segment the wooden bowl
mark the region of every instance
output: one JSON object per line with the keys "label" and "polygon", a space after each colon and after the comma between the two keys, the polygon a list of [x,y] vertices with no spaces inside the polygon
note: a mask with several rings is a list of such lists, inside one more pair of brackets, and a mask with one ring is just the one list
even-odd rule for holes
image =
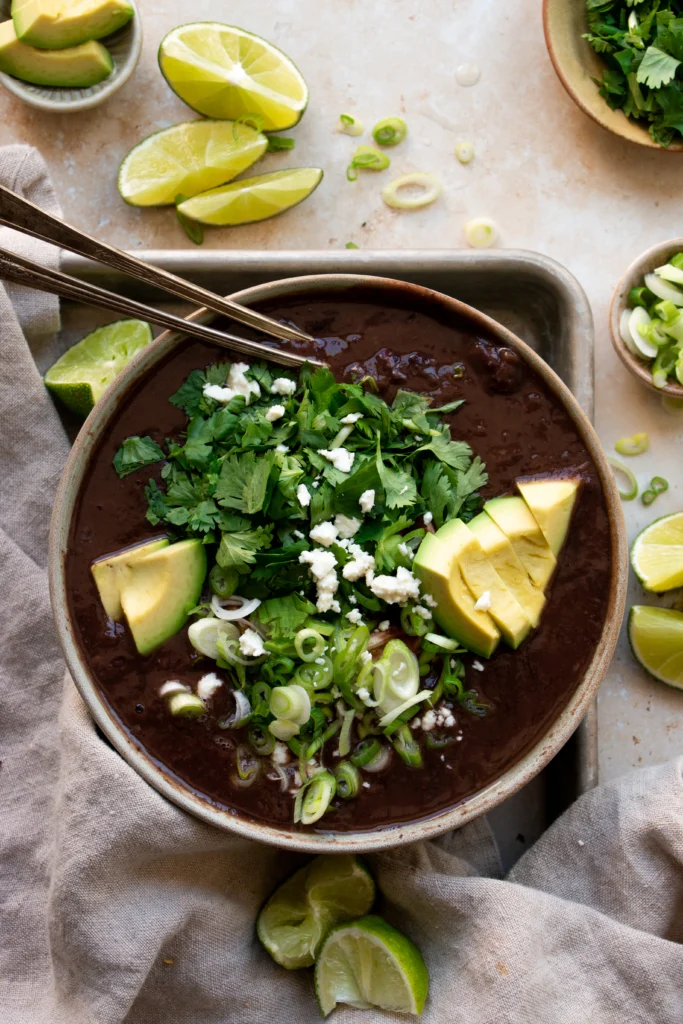
{"label": "wooden bowl", "polygon": [[670,258],[678,252],[683,252],[683,238],[675,238],[651,247],[631,263],[618,284],[612,297],[610,309],[610,328],[612,343],[617,354],[622,362],[633,375],[650,390],[658,394],[683,399],[683,386],[672,381],[661,388],[656,387],[652,380],[651,363],[639,359],[629,351],[621,338],[620,329],[621,314],[628,304],[628,296],[630,289],[641,285],[645,274],[652,272],[655,268],[667,263]]}
{"label": "wooden bowl", "polygon": [[543,20],[546,43],[550,57],[560,81],[569,95],[580,108],[599,125],[626,140],[648,148],[670,152],[683,152],[683,143],[672,144],[665,149],[652,140],[645,122],[640,122],[627,118],[621,110],[612,110],[599,93],[594,78],[599,78],[606,65],[582,36],[588,29],[585,0],[543,0]]}

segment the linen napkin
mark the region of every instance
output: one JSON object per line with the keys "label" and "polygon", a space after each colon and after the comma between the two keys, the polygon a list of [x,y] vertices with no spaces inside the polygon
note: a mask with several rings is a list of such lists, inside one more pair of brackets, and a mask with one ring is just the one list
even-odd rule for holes
{"label": "linen napkin", "polygon": [[[65,669],[52,621],[45,573],[49,516],[58,478],[68,452],[67,438],[39,373],[56,355],[57,304],[46,296],[0,287],[0,848],[0,1020],[5,1024],[310,1024],[320,1019],[308,971],[286,972],[275,965],[257,942],[253,926],[260,904],[302,858],[236,838],[193,819],[158,795],[99,736]],[[431,974],[431,994],[422,1019],[428,1024],[586,1024],[674,1024],[683,1018],[683,759],[673,764],[645,770],[588,794],[545,834],[503,881],[492,835],[483,819],[437,840],[369,858],[383,896],[380,912],[420,944]],[[26,146],[0,150],[0,181],[53,210],[58,210],[42,159]],[[373,1024],[401,1018],[380,1012],[337,1009],[336,1024]],[[20,242],[32,258],[54,259],[54,252],[36,242]],[[8,234],[0,245],[17,244]]]}

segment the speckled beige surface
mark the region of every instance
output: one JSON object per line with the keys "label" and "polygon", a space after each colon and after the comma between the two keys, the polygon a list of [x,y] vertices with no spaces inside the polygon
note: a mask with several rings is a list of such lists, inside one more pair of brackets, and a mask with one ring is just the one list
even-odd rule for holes
{"label": "speckled beige surface", "polygon": [[[556,78],[544,47],[539,3],[535,0],[296,0],[197,0],[189,7],[178,0],[141,0],[145,37],[142,61],[132,80],[105,106],[82,114],[52,116],[25,107],[6,93],[0,94],[0,143],[23,141],[37,146],[48,160],[67,219],[120,246],[131,248],[183,248],[189,244],[168,210],[137,211],[125,206],[116,192],[116,168],[129,147],[149,133],[194,116],[168,89],[156,66],[157,45],[168,30],[188,20],[225,20],[262,34],[285,49],[303,71],[311,90],[311,104],[301,124],[292,133],[298,142],[294,153],[268,155],[262,166],[320,165],[327,176],[311,201],[277,220],[232,231],[208,231],[206,245],[217,248],[343,248],[348,239],[366,248],[449,248],[464,245],[463,224],[471,216],[492,216],[501,226],[502,244],[541,251],[561,261],[576,275],[591,299],[596,323],[596,423],[607,448],[620,436],[648,429],[652,451],[632,462],[644,484],[655,473],[667,476],[673,487],[648,511],[635,502],[626,508],[630,538],[651,519],[683,506],[680,464],[683,418],[670,417],[619,363],[609,343],[607,313],[611,292],[628,262],[651,244],[683,233],[681,206],[683,156],[646,151],[610,136],[574,107]],[[683,750],[683,695],[651,681],[634,664],[624,639],[600,696],[601,779],[609,779],[635,766],[667,760]],[[349,111],[371,125],[378,118],[402,112],[409,124],[409,139],[392,153],[392,170],[382,175],[364,174],[356,184],[346,183],[345,166],[356,142],[333,131],[339,112]],[[378,194],[389,174],[414,170],[434,171],[444,181],[444,196],[430,208],[414,214],[395,213],[384,206]],[[467,60],[481,65],[481,81],[471,89],[458,86],[453,72]],[[460,138],[473,141],[477,156],[466,169],[453,158],[454,146]],[[633,582],[632,601],[644,597]]]}

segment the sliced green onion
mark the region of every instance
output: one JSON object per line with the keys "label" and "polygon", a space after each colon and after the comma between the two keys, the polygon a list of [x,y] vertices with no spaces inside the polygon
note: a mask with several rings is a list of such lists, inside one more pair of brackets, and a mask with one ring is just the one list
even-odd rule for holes
{"label": "sliced green onion", "polygon": [[619,454],[627,456],[634,456],[646,452],[649,447],[649,436],[647,432],[637,433],[631,437],[624,437],[617,441],[615,445],[615,449]]}
{"label": "sliced green onion", "polygon": [[362,135],[364,128],[363,122],[359,119],[355,118],[348,114],[344,113],[340,115],[339,131],[350,136],[358,136]]}
{"label": "sliced green onion", "polygon": [[403,641],[396,639],[388,642],[385,647],[383,656],[378,664],[386,666],[381,675],[376,675],[374,682],[374,696],[384,716],[416,695],[419,687],[419,664],[416,657]]}
{"label": "sliced green onion", "polygon": [[618,460],[608,456],[607,459],[615,474],[622,474],[626,479],[628,487],[624,488],[620,488],[617,481],[617,489],[620,497],[624,500],[632,500],[636,498],[638,494],[638,485],[634,474],[628,467]]}
{"label": "sliced green onion", "polygon": [[171,714],[175,717],[180,717],[193,719],[198,718],[206,713],[206,707],[203,701],[199,697],[194,694],[185,692],[178,692],[172,694],[168,699],[168,707]]}
{"label": "sliced green onion", "polygon": [[467,242],[471,247],[478,248],[487,248],[492,246],[497,242],[499,235],[498,227],[492,219],[483,218],[474,218],[467,221],[464,227],[464,231]]}
{"label": "sliced green onion", "polygon": [[234,595],[239,582],[239,575],[234,569],[228,568],[224,568],[218,565],[214,565],[209,574],[208,580],[212,591],[221,599],[225,600]]}
{"label": "sliced green onion", "polygon": [[641,500],[644,505],[648,506],[654,502],[658,495],[668,490],[669,485],[667,479],[657,476],[652,478],[650,484],[650,488],[644,491],[641,496]]}
{"label": "sliced green onion", "polygon": [[412,608],[406,605],[401,611],[400,619],[401,627],[406,635],[422,637],[430,630],[431,619],[427,620]]}
{"label": "sliced green onion", "polygon": [[265,730],[263,726],[252,724],[248,727],[247,734],[247,738],[255,753],[261,756],[269,756],[273,751],[275,747],[275,737],[270,733]]}
{"label": "sliced green onion", "polygon": [[351,731],[356,712],[351,708],[349,711],[345,712],[339,738],[338,751],[339,757],[344,757],[349,754],[351,747]]}
{"label": "sliced green onion", "polygon": [[226,662],[232,665],[251,666],[256,666],[262,664],[269,655],[260,656],[256,658],[245,658],[241,656],[238,639],[228,638],[220,634],[216,640],[216,645],[219,656]]}
{"label": "sliced green onion", "polygon": [[383,146],[395,146],[405,139],[407,132],[407,124],[402,118],[394,117],[390,117],[379,121],[374,127],[372,133],[374,139],[377,144]]}
{"label": "sliced green onion", "polygon": [[345,246],[346,249],[353,250],[358,250],[359,246],[355,243],[351,241],[348,241]]}
{"label": "sliced green onion", "polygon": [[423,638],[423,647],[426,643],[433,645],[441,652],[444,651],[454,653],[462,649],[458,640],[438,634],[429,631]]}
{"label": "sliced green onion", "polygon": [[379,735],[381,732],[377,723],[377,719],[375,713],[372,711],[367,711],[363,716],[363,717],[357,728],[358,734],[360,739],[363,739],[369,735]]}
{"label": "sliced green onion", "polygon": [[264,117],[255,113],[253,114],[246,114],[235,119],[233,123],[233,138],[238,142],[240,137],[239,128],[242,124],[253,128],[258,132],[262,131],[264,123]]}
{"label": "sliced green onion", "polygon": [[668,380],[669,375],[675,370],[679,354],[676,344],[672,344],[659,350],[652,366],[652,373],[653,383],[660,388],[665,386]]}
{"label": "sliced green onion", "polygon": [[425,689],[402,703],[381,717],[379,721],[380,727],[384,729],[397,719],[401,715],[410,708],[424,700],[432,697],[432,690]]}
{"label": "sliced green onion", "polygon": [[472,143],[468,141],[462,141],[457,144],[455,148],[455,153],[456,157],[461,164],[467,164],[471,163],[475,155],[474,147]]}
{"label": "sliced green onion", "polygon": [[350,758],[351,762],[355,767],[359,768],[363,767],[374,759],[381,752],[381,744],[378,738],[369,736],[359,742]]}
{"label": "sliced green onion", "polygon": [[453,735],[446,732],[436,732],[438,733],[427,732],[425,735],[425,744],[429,749],[438,750],[442,750],[453,744],[455,742],[455,738]]}
{"label": "sliced green onion", "polygon": [[239,628],[233,623],[224,621],[209,615],[192,623],[188,629],[188,639],[195,650],[206,657],[217,660],[219,656],[218,642],[220,638],[236,640],[239,636]]}
{"label": "sliced green onion", "polygon": [[261,703],[269,704],[272,690],[270,686],[265,681],[258,681],[253,686],[251,692],[251,698],[252,706],[255,707]]}
{"label": "sliced green onion", "polygon": [[268,726],[270,733],[278,739],[288,742],[299,733],[299,725],[290,721],[277,719],[270,722]]}
{"label": "sliced green onion", "polygon": [[304,687],[308,690],[318,691],[326,689],[332,681],[333,673],[332,660],[326,655],[322,655],[320,659],[320,664],[314,663],[308,663],[298,666],[292,678],[292,682],[296,683]]}
{"label": "sliced green onion", "polygon": [[[304,791],[298,809],[295,804],[295,824],[298,820],[305,825],[313,824],[323,816],[328,809],[336,791],[336,779],[329,771],[320,771],[312,778],[300,792]],[[297,818],[297,809],[300,814]]]}
{"label": "sliced green onion", "polygon": [[295,147],[295,139],[291,137],[287,137],[274,135],[269,135],[268,138],[267,152],[292,151]]}
{"label": "sliced green onion", "polygon": [[371,773],[378,773],[383,771],[388,767],[391,762],[392,756],[392,748],[386,744],[382,743],[379,753],[364,766],[364,771]]}
{"label": "sliced green onion", "polygon": [[324,653],[326,645],[325,640],[321,634],[312,628],[305,628],[297,632],[293,642],[297,653],[300,659],[305,662],[313,662]]}
{"label": "sliced green onion", "polygon": [[370,634],[367,626],[363,625],[356,628],[347,642],[340,641],[340,645],[335,652],[333,659],[333,680],[340,687],[349,686],[351,682],[358,673],[358,661],[361,655],[366,649]]}
{"label": "sliced green onion", "polygon": [[683,285],[683,270],[677,266],[671,263],[655,268],[655,274],[662,279],[678,285]]}
{"label": "sliced green onion", "polygon": [[260,773],[261,765],[260,760],[246,744],[239,744],[236,750],[236,758],[237,780],[233,780],[243,788],[251,786],[256,780]]}
{"label": "sliced green onion", "polygon": [[361,782],[361,777],[357,768],[348,761],[339,762],[335,772],[337,791],[337,795],[342,799],[347,800],[355,798],[359,793]]}
{"label": "sliced green onion", "polygon": [[409,727],[405,724],[400,727],[392,738],[392,743],[397,753],[406,764],[412,767],[420,767],[423,763],[422,754],[419,745],[416,741]]}
{"label": "sliced green onion", "polygon": [[381,171],[385,169],[389,166],[390,162],[389,158],[383,153],[373,147],[365,145],[361,145],[356,150],[347,169],[347,180],[354,181],[358,178],[358,169],[377,171]]}
{"label": "sliced green onion", "polygon": [[270,704],[270,711],[278,719],[285,720],[298,725],[306,724],[311,716],[311,701],[307,690],[302,686],[295,684],[290,684],[285,686],[275,687],[271,693]]}
{"label": "sliced green onion", "polygon": [[[439,180],[433,175],[421,172],[415,172],[398,178],[389,183],[382,191],[382,198],[385,204],[395,209],[403,210],[418,209],[433,203],[441,194],[442,186]],[[417,194],[400,195],[401,190],[408,188],[415,188],[423,190]]]}

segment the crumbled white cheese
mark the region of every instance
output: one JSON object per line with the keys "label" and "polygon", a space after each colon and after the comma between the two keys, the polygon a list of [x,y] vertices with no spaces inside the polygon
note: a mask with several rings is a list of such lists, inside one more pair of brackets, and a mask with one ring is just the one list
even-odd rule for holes
{"label": "crumbled white cheese", "polygon": [[363,413],[350,413],[343,417],[340,422],[344,425],[350,425],[354,424],[363,418]]}
{"label": "crumbled white cheese", "polygon": [[248,363],[233,363],[230,369],[225,387],[206,383],[203,388],[204,395],[217,401],[226,404],[240,394],[248,406],[253,397],[259,397],[261,393],[259,384],[255,381],[248,380],[245,375],[250,368]]}
{"label": "crumbled white cheese", "polygon": [[424,594],[422,597],[423,604],[432,609],[438,607],[438,602],[429,594]]}
{"label": "crumbled white cheese", "polygon": [[267,421],[272,423],[283,417],[285,413],[285,406],[277,404],[270,407],[265,414],[265,418]]}
{"label": "crumbled white cheese", "polygon": [[362,524],[361,520],[341,514],[337,514],[334,520],[334,524],[340,537],[344,539],[352,538],[358,531]]}
{"label": "crumbled white cheese", "polygon": [[337,539],[338,535],[338,531],[335,525],[331,521],[327,521],[317,524],[309,533],[309,538],[313,541],[325,547],[330,547]]}
{"label": "crumbled white cheese", "polygon": [[338,579],[335,571],[336,559],[331,552],[319,549],[301,552],[298,562],[309,565],[311,574],[316,582],[317,590],[317,599],[316,606],[318,611],[322,613],[330,610],[340,612],[339,602],[333,598],[338,588]]}
{"label": "crumbled white cheese", "polygon": [[388,630],[390,626],[390,620],[386,619],[381,621],[378,625],[378,630],[381,632]]}
{"label": "crumbled white cheese", "polygon": [[275,379],[272,384],[270,390],[272,394],[278,394],[284,396],[289,396],[293,395],[297,387],[296,382],[290,380],[287,378],[281,377]]}
{"label": "crumbled white cheese", "polygon": [[178,680],[170,680],[161,685],[159,692],[159,696],[163,698],[170,696],[176,693],[186,692],[190,692],[191,688]]}
{"label": "crumbled white cheese", "polygon": [[[366,781],[365,780],[362,784],[362,787],[365,788],[370,788],[371,786],[370,782]],[[360,1004],[363,1005],[367,1005],[365,1004]]]}
{"label": "crumbled white cheese", "polygon": [[480,661],[476,660],[472,662],[472,668],[478,671],[483,672],[484,670],[484,666]]}
{"label": "crumbled white cheese", "polygon": [[299,540],[304,538],[304,533],[298,529],[294,529],[293,532],[293,536]]}
{"label": "crumbled white cheese", "polygon": [[276,452],[285,454],[286,453],[290,450],[288,446],[283,444],[280,444],[276,446],[275,450]]}
{"label": "crumbled white cheese", "polygon": [[223,404],[228,404],[237,395],[233,389],[215,384],[206,383],[203,387],[203,393],[206,397]]}
{"label": "crumbled white cheese", "polygon": [[214,694],[223,684],[215,673],[208,673],[201,678],[198,682],[196,688],[197,695],[203,700],[210,700]]}
{"label": "crumbled white cheese", "polygon": [[329,450],[321,449],[319,454],[324,457],[339,471],[343,473],[349,473],[353,465],[355,454],[347,449],[340,447]]}
{"label": "crumbled white cheese", "polygon": [[290,759],[290,751],[286,744],[278,740],[275,744],[273,751],[271,755],[271,760],[274,764],[281,765],[287,764]]}
{"label": "crumbled white cheese", "polygon": [[425,526],[431,524],[433,520],[433,515],[430,511],[426,511],[423,516],[423,521]]}
{"label": "crumbled white cheese", "polygon": [[311,494],[305,484],[299,484],[296,491],[297,499],[302,507],[309,507],[311,500]]}
{"label": "crumbled white cheese", "polygon": [[322,657],[317,657],[315,660],[315,664],[321,665],[321,666],[326,664],[326,660],[325,658],[321,656]]}
{"label": "crumbled white cheese", "polygon": [[354,594],[350,594],[348,599],[349,601],[352,605],[356,605],[357,603],[357,599],[355,595]]}
{"label": "crumbled white cheese", "polygon": [[415,605],[412,611],[425,620],[428,620],[432,618],[431,612],[426,608],[420,605]]}
{"label": "crumbled white cheese", "polygon": [[356,607],[346,614],[347,619],[353,624],[357,624],[361,622],[362,618],[361,612]]}
{"label": "crumbled white cheese", "polygon": [[246,657],[258,657],[267,654],[262,638],[259,633],[252,629],[248,629],[239,637],[239,648],[242,655]]}
{"label": "crumbled white cheese", "polygon": [[349,548],[349,552],[351,556],[351,561],[347,562],[342,571],[344,578],[350,581],[355,581],[375,570],[375,560],[373,556],[366,552],[357,544],[352,543]]}
{"label": "crumbled white cheese", "polygon": [[368,651],[364,651],[360,654],[359,659],[362,665],[366,664],[370,661],[372,661],[372,654]]}
{"label": "crumbled white cheese", "polygon": [[422,726],[423,730],[427,731],[431,731],[436,725],[436,715],[434,710],[429,710],[422,716]]}
{"label": "crumbled white cheese", "polygon": [[475,603],[475,610],[479,611],[486,612],[491,608],[492,601],[491,592],[487,590],[482,593]]}
{"label": "crumbled white cheese", "polygon": [[403,542],[398,545],[398,550],[401,555],[405,558],[410,560],[414,558],[414,552]]}
{"label": "crumbled white cheese", "polygon": [[381,575],[374,578],[368,585],[371,591],[378,597],[391,604],[405,605],[408,599],[419,600],[420,581],[408,570],[399,565],[395,576]]}
{"label": "crumbled white cheese", "polygon": [[369,690],[365,687],[360,687],[356,692],[357,697],[362,701],[368,700],[370,696]]}
{"label": "crumbled white cheese", "polygon": [[360,494],[359,503],[362,512],[366,514],[370,512],[374,506],[375,500],[375,489],[369,489]]}

